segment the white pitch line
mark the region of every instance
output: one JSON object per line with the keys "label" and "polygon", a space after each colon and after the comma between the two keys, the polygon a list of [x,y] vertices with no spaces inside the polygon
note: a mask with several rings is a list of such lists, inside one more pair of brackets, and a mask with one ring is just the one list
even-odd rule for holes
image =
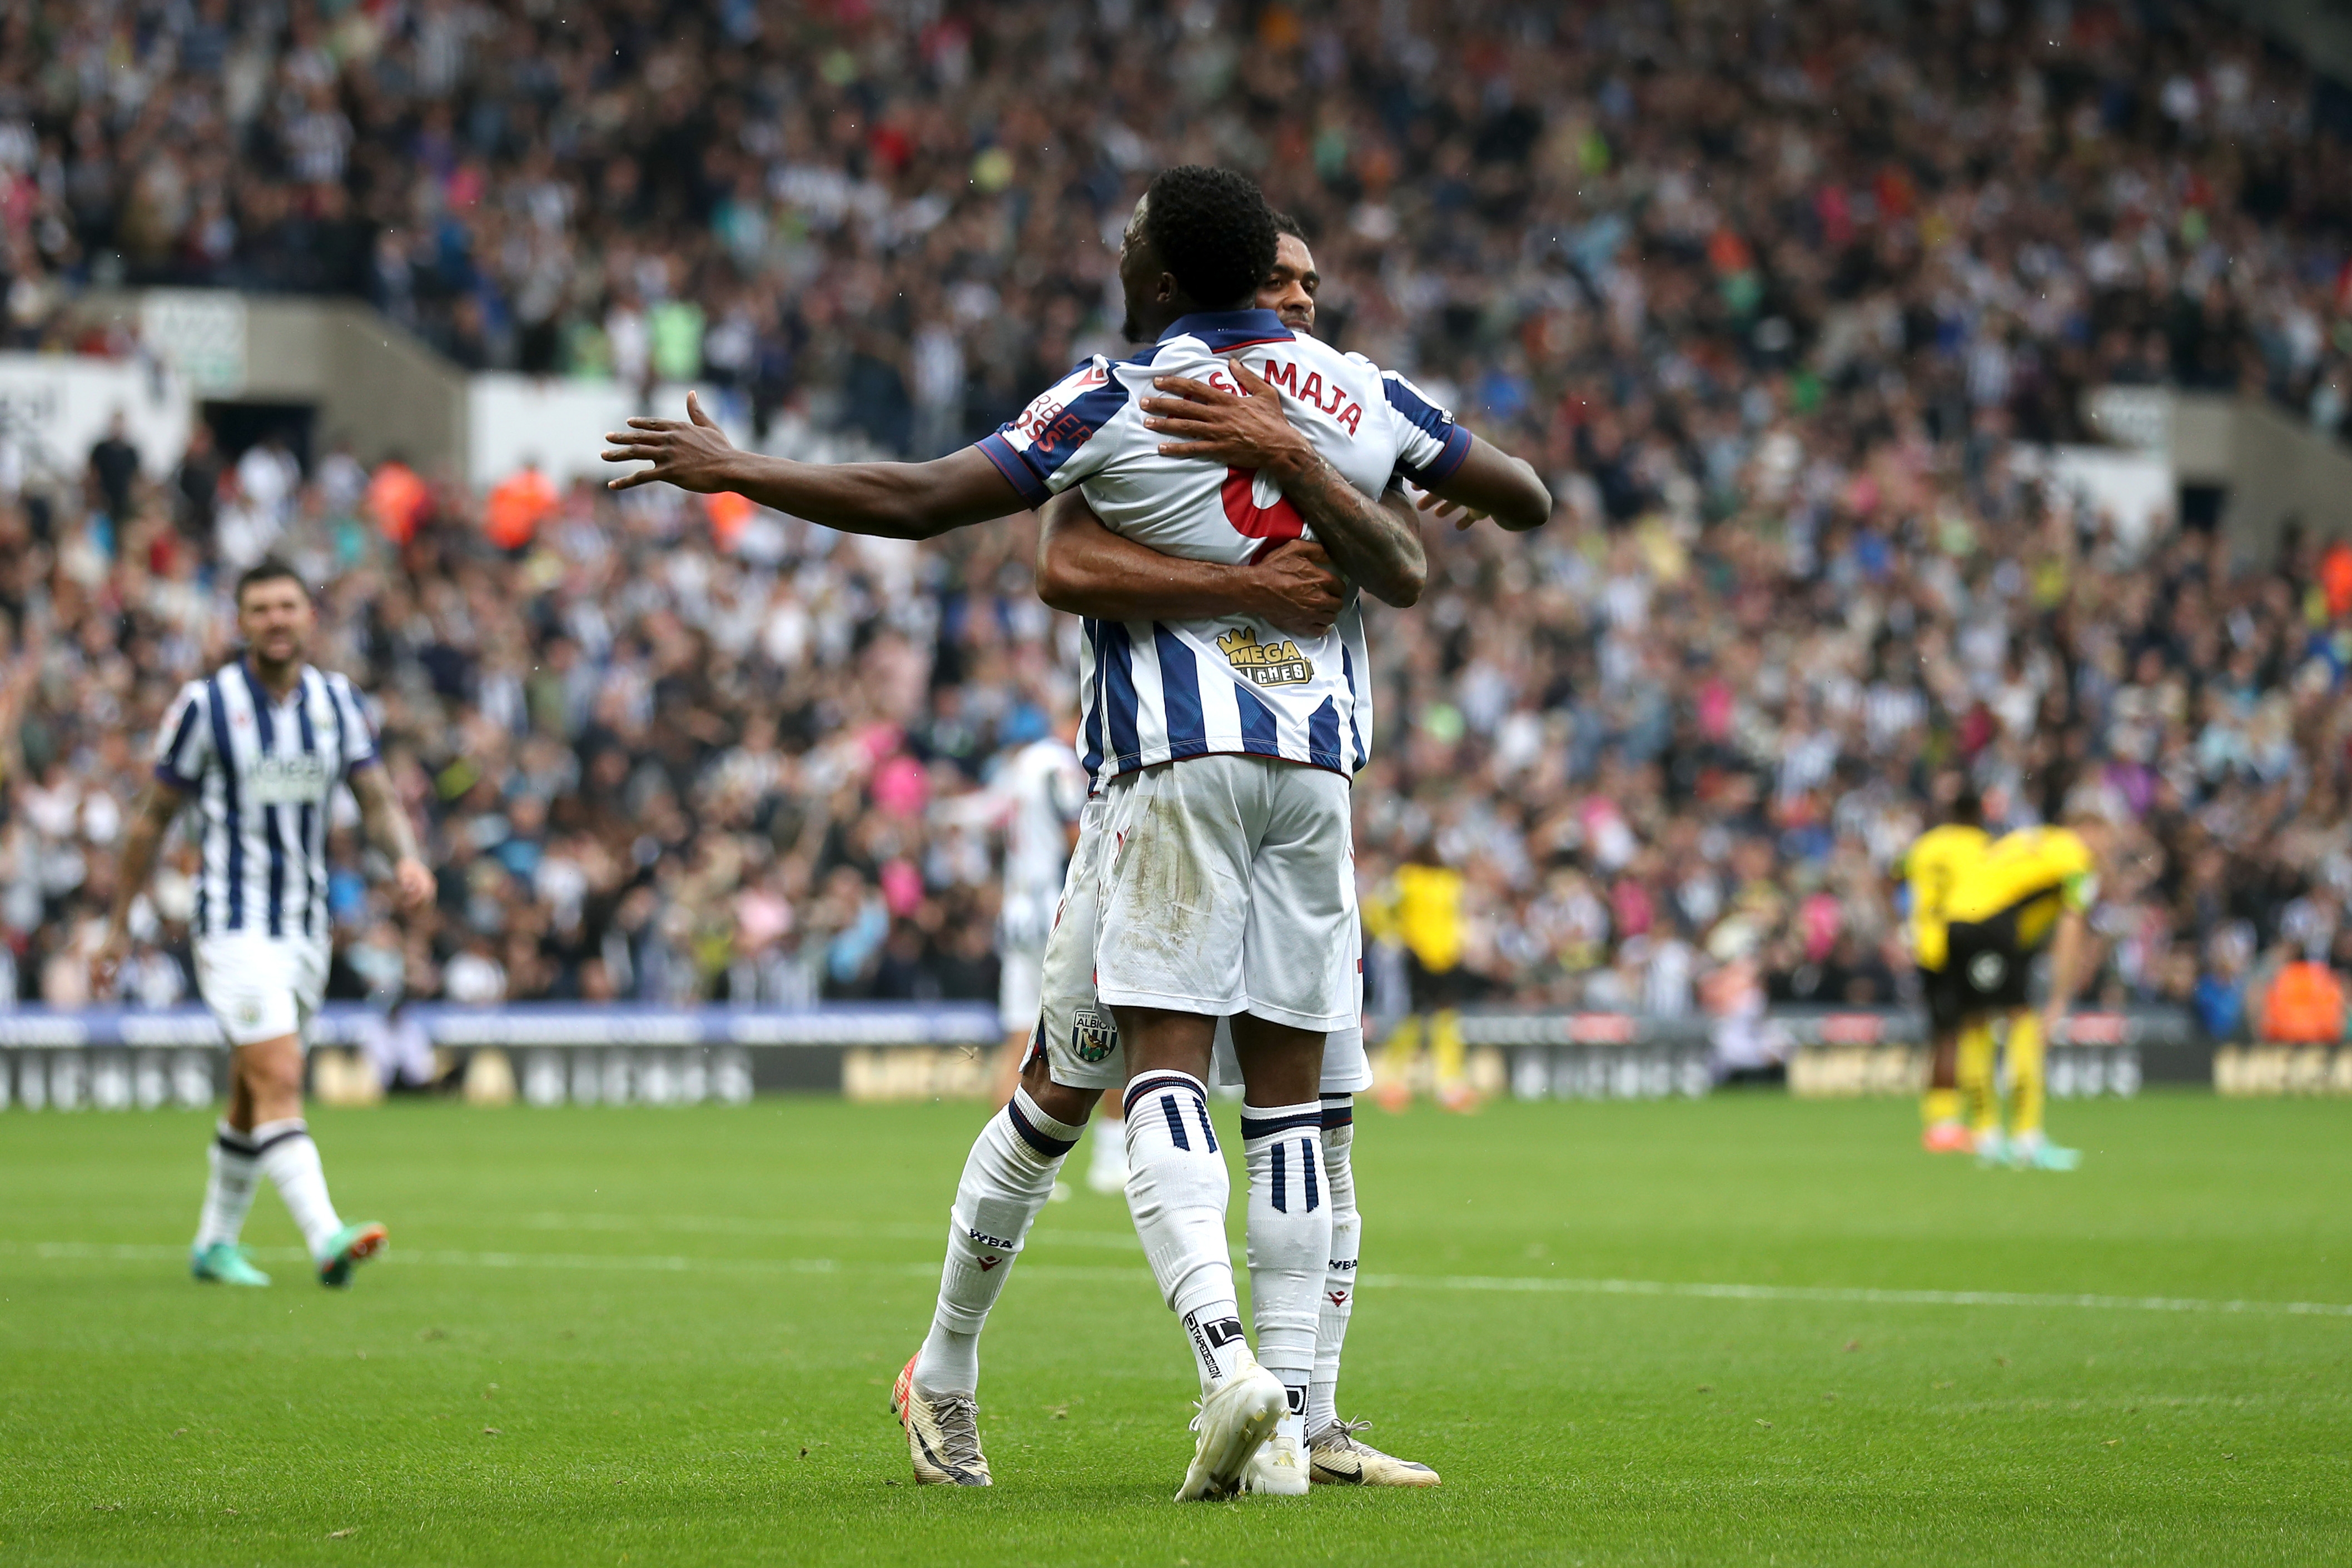
{"label": "white pitch line", "polygon": [[[1570,1278],[1369,1274],[1360,1277],[1359,1288],[1486,1292],[1659,1297],[1794,1303],[2027,1308],[2352,1318],[2352,1304],[2318,1302],[2077,1294],[1771,1285]],[[394,1249],[384,1253],[384,1261],[399,1264],[503,1270],[534,1269],[627,1272],[709,1272],[766,1275],[852,1273],[926,1276],[937,1273],[937,1262],[845,1261],[822,1258],[774,1259],[640,1254],[530,1253]],[[177,1261],[186,1258],[184,1249],[160,1245],[0,1241],[0,1253],[53,1260]],[[1148,1280],[1143,1269],[1033,1262],[1023,1274],[1066,1280]],[[299,1248],[250,1249],[266,1261],[304,1261],[308,1257]]]}
{"label": "white pitch line", "polygon": [[1429,1289],[1450,1291],[1641,1296],[1842,1304],[2090,1309],[2094,1310],[2352,1317],[2352,1304],[2288,1301],[1993,1291],[1965,1291],[1905,1289],[1789,1286],[1598,1279],[1384,1275],[1361,1276],[1359,1287]]}

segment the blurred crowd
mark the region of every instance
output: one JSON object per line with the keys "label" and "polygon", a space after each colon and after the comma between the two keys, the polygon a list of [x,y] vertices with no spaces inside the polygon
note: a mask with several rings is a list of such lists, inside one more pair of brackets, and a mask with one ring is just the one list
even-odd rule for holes
{"label": "blurred crowd", "polygon": [[1948,0],[1925,5],[1385,0],[1028,0],[981,5],[930,0],[35,0],[0,14],[0,275],[16,341],[72,335],[59,301],[88,283],[175,283],[362,292],[460,362],[555,376],[720,383],[761,429],[785,406],[925,456],[985,433],[1117,325],[1101,256],[1144,175],[1168,161],[1247,167],[1321,239],[1328,315],[1351,346],[1433,382],[1565,464],[1591,462],[1613,516],[1640,511],[1677,465],[1673,446],[1712,451],[1759,423],[1739,394],[1765,375],[1873,386],[1900,360],[1906,400],[1946,439],[1980,429],[2061,440],[2079,431],[2081,389],[2111,382],[2262,389],[2341,432],[2352,352],[2352,98],[2216,10],[2178,1]]}
{"label": "blurred crowd", "polygon": [[[2052,817],[2079,790],[2135,827],[2099,912],[2105,1000],[2174,1000],[2228,1033],[2268,965],[2352,961],[2345,672],[2352,654],[2352,551],[2292,532],[2273,559],[2235,562],[2197,517],[2127,523],[2031,476],[2019,443],[2080,440],[2085,387],[2158,381],[2269,394],[2341,433],[2352,340],[2352,99],[2231,22],[2189,5],[1297,5],[583,4],[81,4],[0,16],[0,262],[15,341],[76,348],[68,300],[110,280],[354,290],[466,365],[719,387],[756,431],[782,413],[919,457],[986,432],[1118,328],[1108,246],[1148,173],[1177,159],[1247,166],[1315,239],[1323,334],[1402,371],[1552,479],[1560,515],[1538,536],[1434,533],[1429,597],[1372,622],[1381,734],[1357,795],[1367,885],[1408,855],[1435,853],[1468,878],[1468,969],[1493,1001],[1732,1014],[1761,998],[1884,1003],[1907,986],[1889,872],[1948,775],[1969,775],[2010,824]],[[342,821],[337,984],[349,995],[749,1000],[992,996],[999,758],[1067,722],[1075,627],[1034,601],[1028,518],[901,546],[648,488],[620,497],[520,475],[486,497],[343,450],[215,452],[203,435],[163,486],[95,453],[87,476],[1,504],[0,943],[22,996],[79,999],[78,961],[156,717],[180,677],[226,655],[227,568],[277,549],[320,584],[320,654],[378,696],[388,761],[443,870],[431,918],[394,924]],[[133,993],[176,995],[185,888],[164,880]]]}
{"label": "blurred crowd", "polygon": [[[1357,793],[1360,871],[1369,890],[1408,857],[1434,858],[1465,875],[1468,987],[1489,1001],[1685,1015],[1765,1000],[1881,1005],[1907,997],[1893,873],[1942,780],[1969,777],[2004,825],[2051,819],[2085,794],[2134,830],[2103,888],[2101,1001],[2190,1006],[2223,1034],[2236,1028],[2260,965],[2303,957],[2352,968],[2352,824],[2347,817],[2352,548],[2290,539],[2274,562],[2233,570],[2224,542],[2190,529],[2127,543],[2106,520],[1992,454],[1977,471],[1914,427],[1876,446],[1820,411],[1779,414],[1736,482],[1748,500],[1719,518],[1651,512],[1626,527],[1570,506],[1539,534],[1443,533],[1423,604],[1372,621],[1381,732]],[[436,908],[405,925],[391,920],[346,810],[335,819],[338,995],[803,1003],[821,998],[986,998],[993,994],[1003,758],[1031,739],[1069,730],[1076,625],[1034,599],[1026,516],[919,545],[860,539],[767,514],[716,528],[728,507],[665,489],[553,491],[519,539],[493,542],[490,502],[331,453],[247,524],[320,586],[318,662],[352,672],[378,701],[385,758],[441,872]],[[119,528],[105,508],[103,444],[78,494],[0,508],[0,612],[14,648],[0,700],[0,955],[21,998],[78,1002],[126,810],[147,777],[147,738],[177,683],[233,650],[218,508],[206,532],[182,481],[223,470],[199,443],[168,486],[134,480]],[[149,946],[123,983],[134,1001],[184,997],[192,849],[180,845],[140,921]],[[226,491],[267,490],[283,451],[263,444],[227,467]]]}

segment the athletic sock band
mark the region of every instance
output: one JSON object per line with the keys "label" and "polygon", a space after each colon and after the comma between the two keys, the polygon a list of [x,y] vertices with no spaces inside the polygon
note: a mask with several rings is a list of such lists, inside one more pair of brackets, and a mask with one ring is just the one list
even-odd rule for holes
{"label": "athletic sock band", "polygon": [[1073,1149],[1083,1129],[1068,1125],[1045,1114],[1024,1088],[1017,1087],[1006,1108],[1013,1128],[1038,1155],[1048,1159],[1058,1159]]}
{"label": "athletic sock band", "polygon": [[1183,1072],[1173,1070],[1156,1070],[1138,1076],[1130,1082],[1122,1098],[1123,1112],[1130,1114],[1137,1100],[1142,1095],[1156,1091],[1181,1090],[1205,1098],[1206,1090],[1202,1081]]}
{"label": "athletic sock band", "polygon": [[290,1140],[308,1136],[307,1124],[303,1119],[298,1118],[256,1126],[249,1150],[257,1157]]}

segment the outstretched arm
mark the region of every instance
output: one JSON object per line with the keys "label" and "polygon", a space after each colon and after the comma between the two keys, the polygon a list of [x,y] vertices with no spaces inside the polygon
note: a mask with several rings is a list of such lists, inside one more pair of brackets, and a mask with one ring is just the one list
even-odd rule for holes
{"label": "outstretched arm", "polygon": [[1158,449],[1164,455],[1190,456],[1267,473],[1306,518],[1342,574],[1384,602],[1401,608],[1415,604],[1426,582],[1426,557],[1417,527],[1349,484],[1282,413],[1279,393],[1236,358],[1226,364],[1242,390],[1236,394],[1185,377],[1159,377],[1153,384],[1167,396],[1144,400],[1145,425],[1168,438]]}
{"label": "outstretched arm", "polygon": [[1287,540],[1253,562],[1227,565],[1161,555],[1107,529],[1075,487],[1055,497],[1043,508],[1037,571],[1038,595],[1050,607],[1102,621],[1191,620],[1234,614],[1255,617],[1292,636],[1318,637],[1328,631],[1343,601],[1326,551],[1309,540]]}
{"label": "outstretched arm", "polygon": [[1024,503],[1003,475],[980,452],[970,447],[925,463],[803,464],[735,449],[689,391],[687,421],[632,417],[625,431],[606,434],[605,462],[653,464],[607,481],[616,492],[657,480],[699,494],[731,490],[770,508],[845,532],[917,540],[1023,510]]}

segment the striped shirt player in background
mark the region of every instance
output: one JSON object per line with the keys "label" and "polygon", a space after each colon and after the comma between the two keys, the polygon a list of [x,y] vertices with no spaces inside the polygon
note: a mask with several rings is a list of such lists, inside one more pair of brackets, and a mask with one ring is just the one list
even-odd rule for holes
{"label": "striped shirt player in background", "polygon": [[127,835],[108,936],[94,963],[96,989],[106,995],[131,945],[132,923],[164,836],[184,807],[193,807],[202,841],[194,947],[197,988],[231,1044],[230,1101],[210,1153],[211,1172],[191,1261],[196,1280],[258,1287],[268,1283],[237,1241],[259,1175],[271,1177],[303,1235],[322,1284],[339,1287],[386,1242],[381,1223],[344,1224],[331,1201],[319,1155],[302,1118],[304,1028],[321,1002],[331,954],[326,838],[335,789],[350,784],[369,841],[394,864],[397,897],[411,909],[432,898],[436,884],[388,783],[359,696],[345,678],[304,663],[313,616],[310,594],[290,567],[272,559],[242,575],[235,597],[244,654],[181,691],[159,731],[155,776]]}
{"label": "striped shirt player in background", "polygon": [[[906,1423],[919,1479],[984,1486],[990,1478],[973,1421],[978,1333],[1066,1154],[1084,1127],[1098,1082],[1079,1088],[1058,1082],[1059,1053],[1034,1058],[1011,1103],[982,1130],[959,1186],[942,1285],[931,1335],[902,1373],[892,1402]],[[1274,518],[1255,549],[1221,562],[1159,554],[1106,530],[1080,507],[1048,532],[1065,547],[1057,570],[1070,591],[1048,601],[1112,622],[1184,621],[1239,613],[1267,628],[1321,643],[1337,611],[1317,546],[1299,539],[1302,509],[1336,554],[1375,535],[1391,540],[1386,518],[1365,524],[1368,497],[1312,452],[1296,452],[1279,497],[1256,485],[1234,486],[1230,504],[1245,517]],[[612,481],[616,489],[661,479],[701,494],[724,489],[845,531],[917,538],[1014,511],[1044,486],[1011,444],[1051,443],[1061,422],[1033,404],[1025,427],[931,463],[812,465],[735,451],[691,398],[685,422],[642,418],[610,436],[606,460],[652,465]],[[1523,466],[1475,443],[1443,492],[1473,479],[1493,486],[1492,496],[1472,487],[1463,498],[1491,508],[1524,504]],[[1171,279],[1146,308],[1154,331],[1181,314]],[[1076,1049],[1091,1062],[1107,1058],[1117,1032],[1104,1020]],[[1318,1241],[1304,1272],[1311,1297],[1328,1246]],[[1225,1321],[1206,1354],[1238,1343],[1237,1322]],[[1211,493],[1223,498],[1233,475],[1210,473]],[[1327,411],[1363,423],[1361,401]],[[1278,321],[1258,320],[1271,342],[1288,340]],[[1108,386],[1108,370],[1098,360],[1073,373],[1075,381],[1096,370]],[[1219,1242],[1217,1266],[1231,1280]]]}

